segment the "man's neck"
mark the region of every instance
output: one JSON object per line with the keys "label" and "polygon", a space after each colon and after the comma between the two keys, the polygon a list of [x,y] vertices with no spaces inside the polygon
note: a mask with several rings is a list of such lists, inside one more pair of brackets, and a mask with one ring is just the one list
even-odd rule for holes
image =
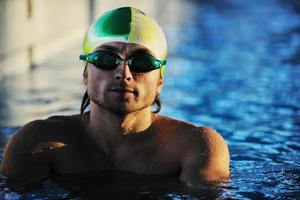
{"label": "man's neck", "polygon": [[129,113],[124,115],[120,115],[113,112],[109,111],[98,105],[92,102],[91,101],[90,108],[90,113],[89,126],[92,130],[91,132],[93,139],[95,139],[98,144],[106,149],[110,146],[122,141],[125,135],[133,134],[137,134],[142,132],[149,128],[152,122],[152,115],[150,106],[141,110]]}

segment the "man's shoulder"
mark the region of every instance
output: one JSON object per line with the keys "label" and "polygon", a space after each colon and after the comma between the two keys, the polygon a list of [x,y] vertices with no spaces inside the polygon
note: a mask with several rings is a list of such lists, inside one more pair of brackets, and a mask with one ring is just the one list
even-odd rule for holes
{"label": "man's shoulder", "polygon": [[23,138],[23,140],[30,140],[33,142],[37,140],[43,140],[51,138],[57,138],[57,137],[73,133],[72,129],[77,131],[80,126],[80,115],[72,115],[66,116],[54,115],[56,116],[51,116],[46,119],[40,119],[32,121],[28,123],[23,126],[13,134],[13,137],[18,138]]}
{"label": "man's shoulder", "polygon": [[199,128],[191,123],[181,120],[177,119],[162,115],[155,114],[154,117],[154,122],[160,125],[164,125],[169,126],[173,128],[181,128],[179,127],[186,128]]}
{"label": "man's shoulder", "polygon": [[42,120],[48,123],[56,123],[60,124],[58,123],[69,124],[77,124],[82,121],[82,118],[80,114],[76,114],[72,115],[56,115],[50,116],[46,119]]}
{"label": "man's shoulder", "polygon": [[156,115],[156,123],[160,125],[161,126],[168,127],[172,129],[176,129],[183,134],[189,133],[186,135],[189,135],[193,136],[193,134],[191,133],[198,134],[216,134],[217,132],[211,128],[203,126],[199,126],[192,124],[192,123],[177,119],[166,116],[160,115]]}
{"label": "man's shoulder", "polygon": [[180,161],[182,169],[182,173],[180,178],[189,185],[195,185],[201,180],[217,180],[225,178],[226,179],[230,175],[229,168],[230,157],[229,154],[228,147],[223,137],[215,130],[211,128],[207,127],[203,127],[196,126],[190,123],[175,119],[163,116],[159,116],[158,120],[160,124],[160,127],[163,127],[165,133],[167,132],[170,134],[176,151],[179,152],[180,157]]}
{"label": "man's shoulder", "polygon": [[32,182],[36,180],[40,180],[48,176],[49,172],[49,166],[48,164],[54,149],[64,147],[68,143],[74,144],[74,141],[80,141],[70,133],[69,127],[77,121],[78,116],[52,116],[43,120],[35,120],[26,124],[14,133],[5,146],[2,163],[1,162],[0,172],[10,178],[10,179],[17,180],[23,183]]}
{"label": "man's shoulder", "polygon": [[193,146],[211,148],[218,146],[227,146],[224,139],[220,133],[219,133],[215,130],[209,127],[203,126],[197,126],[191,123],[161,115],[157,115],[157,124],[164,129],[165,129],[165,132],[171,132],[175,139],[180,137],[181,142],[192,147]]}

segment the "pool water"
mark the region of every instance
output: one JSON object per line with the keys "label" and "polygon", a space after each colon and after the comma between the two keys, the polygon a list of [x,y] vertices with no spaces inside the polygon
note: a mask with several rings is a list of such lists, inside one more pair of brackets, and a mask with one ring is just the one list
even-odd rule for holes
{"label": "pool water", "polygon": [[[166,32],[169,44],[169,55],[162,97],[162,114],[188,121],[200,126],[204,125],[214,128],[223,135],[229,146],[231,157],[231,177],[227,182],[217,183],[203,183],[196,189],[187,188],[180,182],[167,177],[144,178],[133,175],[108,176],[107,180],[112,181],[88,182],[72,186],[70,190],[52,180],[48,180],[27,190],[18,186],[8,185],[3,178],[0,187],[0,199],[82,199],[96,197],[110,198],[155,199],[300,199],[300,64],[300,2],[290,0],[253,0],[249,1],[235,0],[189,1],[176,1],[158,11],[159,15],[158,20]],[[64,57],[59,56],[51,59],[28,74],[9,77],[1,79],[0,122],[0,136],[1,148],[16,129],[28,121],[39,118],[44,118],[53,114],[67,114],[78,113],[84,89],[81,83],[82,65],[77,59],[80,52],[79,45],[75,45],[72,49],[64,52]]]}

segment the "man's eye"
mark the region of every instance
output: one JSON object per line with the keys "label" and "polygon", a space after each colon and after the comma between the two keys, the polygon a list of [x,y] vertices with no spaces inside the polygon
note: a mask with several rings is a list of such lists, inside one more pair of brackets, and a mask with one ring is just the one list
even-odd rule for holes
{"label": "man's eye", "polygon": [[101,58],[103,62],[107,62],[110,63],[115,62],[116,59],[114,57],[110,56],[105,56],[101,57]]}

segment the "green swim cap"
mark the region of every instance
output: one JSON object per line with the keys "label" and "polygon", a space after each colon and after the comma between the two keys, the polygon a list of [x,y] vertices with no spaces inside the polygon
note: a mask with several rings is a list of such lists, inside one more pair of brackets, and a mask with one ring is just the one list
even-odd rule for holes
{"label": "green swim cap", "polygon": [[[83,46],[83,50],[85,54],[92,53],[94,49],[105,43],[110,42],[122,42],[139,44],[145,47],[150,50],[157,59],[162,60],[166,60],[167,54],[167,42],[164,33],[158,24],[152,19],[146,15],[141,11],[135,8],[129,7],[122,7],[109,11],[107,11],[90,26],[85,36]],[[161,74],[163,75],[165,65],[161,69]]]}

